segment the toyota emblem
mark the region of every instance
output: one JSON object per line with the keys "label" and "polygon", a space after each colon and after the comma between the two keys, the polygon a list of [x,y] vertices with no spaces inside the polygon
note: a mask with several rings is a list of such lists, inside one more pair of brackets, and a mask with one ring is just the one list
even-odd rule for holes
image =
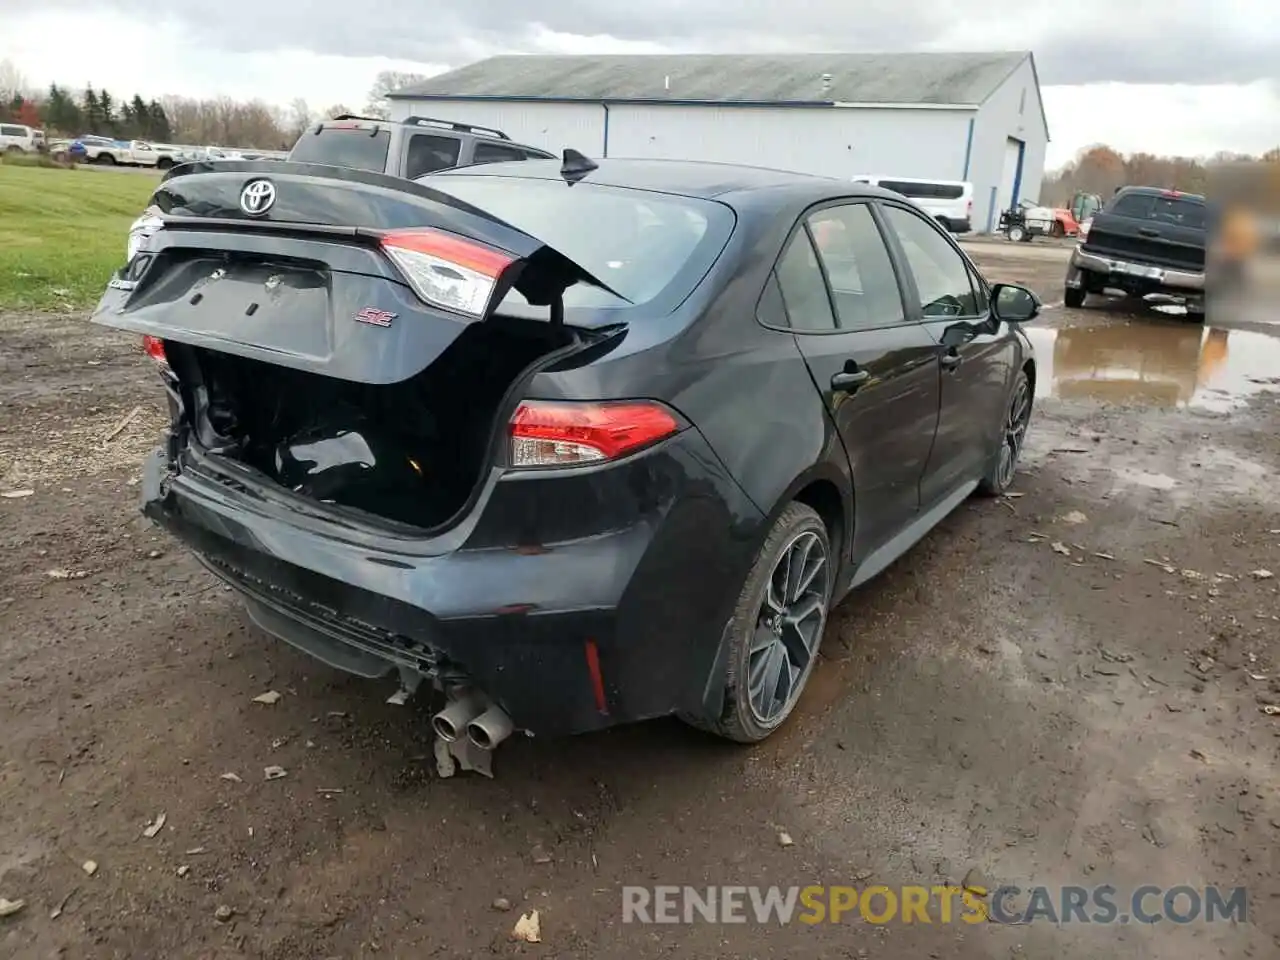
{"label": "toyota emblem", "polygon": [[269,180],[259,179],[248,182],[244,187],[240,196],[240,207],[247,214],[251,216],[258,216],[266,213],[273,205],[276,199],[276,188]]}

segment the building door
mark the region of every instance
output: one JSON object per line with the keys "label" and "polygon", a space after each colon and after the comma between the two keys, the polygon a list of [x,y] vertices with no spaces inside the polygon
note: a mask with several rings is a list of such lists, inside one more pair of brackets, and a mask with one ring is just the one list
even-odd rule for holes
{"label": "building door", "polygon": [[1018,195],[1021,179],[1024,145],[1022,141],[1008,137],[1004,151],[1001,177],[997,197],[997,206],[994,212],[994,218],[997,222],[1000,213],[1014,206],[1019,198]]}

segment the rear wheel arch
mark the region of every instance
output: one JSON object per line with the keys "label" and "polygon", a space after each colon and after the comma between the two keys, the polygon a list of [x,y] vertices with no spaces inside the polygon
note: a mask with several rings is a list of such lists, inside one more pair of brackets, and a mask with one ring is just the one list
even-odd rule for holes
{"label": "rear wheel arch", "polygon": [[[855,496],[850,475],[829,459],[824,459],[800,473],[777,499],[761,526],[761,540],[766,536],[768,531],[791,503],[800,502],[816,511],[826,526],[834,557],[838,558],[841,568],[847,567],[847,559],[855,522]],[[839,456],[845,456],[841,447]]]}
{"label": "rear wheel arch", "polygon": [[835,556],[840,557],[846,542],[846,529],[849,523],[846,513],[846,498],[833,480],[826,478],[812,479],[790,499],[811,507],[824,522]]}

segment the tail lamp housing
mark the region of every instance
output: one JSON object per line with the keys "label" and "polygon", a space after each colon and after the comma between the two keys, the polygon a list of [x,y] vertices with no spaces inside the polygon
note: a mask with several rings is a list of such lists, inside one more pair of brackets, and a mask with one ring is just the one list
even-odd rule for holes
{"label": "tail lamp housing", "polygon": [[622,459],[649,447],[681,431],[686,426],[678,415],[659,402],[646,400],[603,401],[593,402],[526,400],[520,403],[509,423],[509,463],[517,469],[567,467],[596,464]]}
{"label": "tail lamp housing", "polygon": [[390,231],[380,238],[381,248],[397,267],[415,293],[424,303],[478,319],[484,318],[490,309],[501,276],[518,258],[506,252],[432,228]]}

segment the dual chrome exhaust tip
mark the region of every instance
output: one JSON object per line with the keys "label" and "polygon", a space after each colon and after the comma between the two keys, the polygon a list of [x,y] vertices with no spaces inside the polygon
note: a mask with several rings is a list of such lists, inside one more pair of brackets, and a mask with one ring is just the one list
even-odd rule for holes
{"label": "dual chrome exhaust tip", "polygon": [[504,710],[477,692],[468,692],[451,701],[447,706],[432,717],[433,728],[440,739],[448,743],[453,743],[464,737],[477,749],[493,751],[514,732],[513,723]]}

